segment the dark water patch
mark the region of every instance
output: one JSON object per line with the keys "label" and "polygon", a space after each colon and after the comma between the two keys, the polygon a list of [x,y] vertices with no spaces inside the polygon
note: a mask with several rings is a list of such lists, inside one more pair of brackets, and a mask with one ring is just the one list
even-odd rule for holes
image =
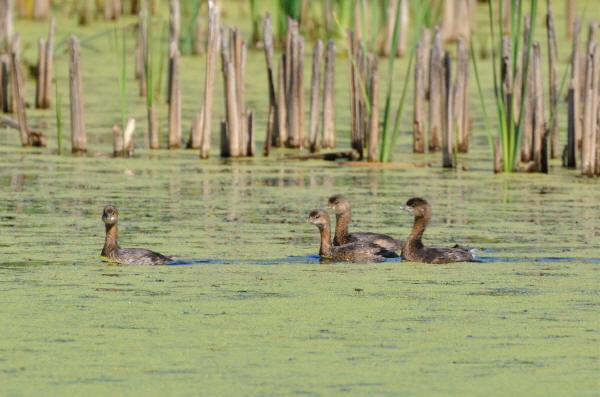
{"label": "dark water patch", "polygon": [[293,295],[279,293],[258,291],[248,290],[236,290],[233,295],[228,295],[227,298],[234,300],[244,300],[260,298],[288,298]]}
{"label": "dark water patch", "polygon": [[105,383],[115,383],[124,382],[126,379],[109,378],[105,377],[99,377],[97,378],[85,378],[79,379],[63,382],[52,382],[52,384],[59,385],[69,385],[82,384]]}
{"label": "dark water patch", "polygon": [[493,289],[489,289],[482,291],[470,292],[466,295],[481,296],[524,296],[533,295],[530,289],[522,288],[495,288]]}
{"label": "dark water patch", "polygon": [[163,375],[184,374],[195,374],[199,372],[197,369],[175,369],[171,370],[151,370],[145,371],[145,373],[155,375]]}
{"label": "dark water patch", "polygon": [[552,276],[559,277],[568,277],[573,276],[573,274],[565,273],[554,273],[546,272],[540,271],[542,272],[516,272],[515,275],[519,276],[540,277]]}
{"label": "dark water patch", "polygon": [[563,263],[579,263],[583,262],[592,263],[600,263],[600,258],[589,258],[567,257],[511,257],[489,256],[477,256],[473,262],[486,263],[491,263],[504,262],[508,263],[515,262],[541,262],[548,263],[546,262]]}

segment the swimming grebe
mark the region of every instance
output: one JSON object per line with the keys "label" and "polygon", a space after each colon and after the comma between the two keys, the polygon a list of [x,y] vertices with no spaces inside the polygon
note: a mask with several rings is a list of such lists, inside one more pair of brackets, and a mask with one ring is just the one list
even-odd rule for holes
{"label": "swimming grebe", "polygon": [[336,261],[342,261],[362,263],[375,262],[379,262],[386,258],[399,257],[396,253],[385,249],[380,246],[371,243],[359,242],[350,243],[339,246],[332,246],[331,241],[330,218],[326,211],[319,210],[314,210],[310,212],[307,221],[316,225],[320,232],[321,236],[321,240],[319,254],[323,259],[330,259]]}
{"label": "swimming grebe", "polygon": [[339,194],[330,197],[328,201],[328,208],[333,209],[336,215],[336,224],[333,245],[337,246],[353,242],[359,242],[372,243],[380,246],[388,250],[394,251],[401,250],[404,242],[383,234],[364,232],[348,233],[348,227],[351,217],[351,211],[349,202],[344,196]]}
{"label": "swimming grebe", "polygon": [[106,230],[105,244],[102,250],[101,255],[114,262],[132,265],[163,265],[173,260],[161,254],[149,250],[137,248],[120,248],[117,243],[118,227],[118,211],[116,207],[109,205],[104,208],[102,219],[105,224]]}
{"label": "swimming grebe", "polygon": [[441,247],[425,247],[422,243],[422,237],[431,215],[431,209],[426,200],[419,198],[412,198],[401,208],[414,214],[415,218],[413,228],[402,250],[402,258],[409,261],[438,264],[456,262],[473,261],[473,255],[468,250],[457,246],[453,248]]}

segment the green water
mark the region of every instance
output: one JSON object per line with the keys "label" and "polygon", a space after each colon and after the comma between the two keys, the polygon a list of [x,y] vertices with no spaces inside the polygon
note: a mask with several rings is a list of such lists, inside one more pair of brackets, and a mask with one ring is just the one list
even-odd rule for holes
{"label": "green water", "polygon": [[[599,341],[600,195],[597,180],[584,179],[552,162],[550,175],[494,175],[474,92],[475,129],[470,154],[459,156],[457,170],[442,171],[440,154],[412,156],[408,119],[397,149],[397,161],[426,161],[429,168],[365,169],[320,162],[282,161],[280,151],[268,159],[220,160],[216,149],[209,161],[200,161],[196,151],[147,151],[144,100],[136,97],[136,82],[128,81],[128,113],[138,118],[136,159],[112,159],[110,125],[120,122],[118,88],[106,39],[83,51],[89,152],[86,157],[57,156],[53,111],[28,110],[32,125],[49,135],[48,149],[20,149],[16,131],[0,129],[0,300],[0,395],[262,395],[307,394],[456,395],[597,396],[600,389]],[[318,252],[318,230],[304,221],[310,209],[323,207],[332,193],[344,193],[353,205],[353,230],[375,230],[401,238],[408,234],[412,219],[398,208],[411,196],[423,196],[433,205],[433,218],[425,242],[449,245],[460,243],[477,249],[481,262],[433,266],[395,261],[378,264],[320,264],[314,255]],[[121,267],[102,262],[99,257],[103,242],[102,207],[111,202],[120,210],[120,244],[126,247],[145,247],[178,257],[178,267]],[[263,53],[249,53],[247,98],[256,111],[261,148],[266,98]],[[188,125],[201,102],[203,59],[184,58],[184,125]],[[339,58],[336,105],[340,148],[348,147],[347,64]],[[63,147],[70,149],[65,56],[56,61],[67,116]],[[44,24],[18,23],[27,44],[45,30]],[[63,37],[73,29],[84,36],[111,24],[98,24],[82,30],[63,21],[56,36]],[[223,113],[220,76],[215,108],[215,125]],[[35,59],[32,47],[25,50],[25,58]],[[28,81],[28,96],[33,96],[33,83]]]}

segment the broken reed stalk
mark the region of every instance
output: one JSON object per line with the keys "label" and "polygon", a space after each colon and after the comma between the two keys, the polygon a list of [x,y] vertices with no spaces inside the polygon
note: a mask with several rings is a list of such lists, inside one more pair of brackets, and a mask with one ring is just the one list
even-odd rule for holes
{"label": "broken reed stalk", "polygon": [[309,133],[310,145],[310,151],[314,153],[319,150],[318,138],[319,134],[319,126],[321,107],[320,101],[321,99],[321,67],[323,48],[323,44],[321,40],[317,40],[313,52],[312,75],[311,84]]}
{"label": "broken reed stalk", "polygon": [[[522,162],[526,163],[531,161],[533,158],[534,134],[534,116],[536,99],[535,98],[535,80],[533,64],[533,60],[531,60],[531,66],[526,76],[522,74],[522,78],[525,79],[524,86],[526,86],[526,94],[524,100],[522,117],[521,154],[520,158]],[[524,48],[527,48],[529,35],[528,28],[526,28],[524,38]],[[526,19],[528,22],[529,18]]]}
{"label": "broken reed stalk", "polygon": [[285,81],[284,83],[285,91],[287,134],[286,146],[294,148],[302,148],[305,143],[304,131],[305,123],[304,116],[303,71],[303,60],[304,38],[299,34],[298,27],[298,23],[292,19],[288,17],[288,31],[286,36],[285,71]]}
{"label": "broken reed stalk", "polygon": [[131,157],[133,156],[134,148],[134,137],[135,127],[136,123],[134,118],[130,118],[127,122],[123,136],[123,145],[124,155]]}
{"label": "broken reed stalk", "polygon": [[303,57],[304,49],[304,38],[298,35],[298,39],[295,56],[296,66],[296,81],[295,88],[296,100],[294,101],[297,107],[296,111],[298,123],[296,142],[298,142],[300,148],[304,148],[305,144],[305,122],[304,87],[303,83],[304,77]]}
{"label": "broken reed stalk", "polygon": [[[179,51],[180,25],[180,5],[179,0],[169,0],[170,7],[169,22],[169,49],[170,61],[171,59],[171,43],[175,43]],[[171,98],[171,94],[173,91],[171,88],[173,74],[171,70],[172,62],[169,62],[168,79],[166,102],[170,105]]]}
{"label": "broken reed stalk", "polygon": [[451,65],[451,59],[448,51],[446,50],[443,58],[442,71],[443,74],[441,95],[443,102],[443,118],[442,145],[442,152],[443,168],[453,168],[454,140],[454,128],[453,121],[454,117],[452,100]]}
{"label": "broken reed stalk", "polygon": [[218,10],[212,1],[209,1],[208,22],[208,39],[206,53],[206,62],[205,83],[204,98],[202,106],[196,117],[188,147],[196,148],[196,145],[200,144],[200,157],[204,159],[209,158],[211,139],[212,113],[216,75],[216,64],[219,50],[220,40],[219,31]]}
{"label": "broken reed stalk", "polygon": [[598,27],[597,22],[591,21],[589,27],[587,53],[585,65],[585,74],[583,118],[582,145],[582,174],[588,176],[597,175],[598,161],[597,155],[598,151],[597,145],[599,139],[597,133],[598,112],[600,111],[600,88],[599,84],[600,78],[600,72],[598,69],[598,45],[597,41]]}
{"label": "broken reed stalk", "polygon": [[112,129],[113,137],[113,157],[118,157],[123,155],[123,133],[122,128],[118,125],[114,125]]}
{"label": "broken reed stalk", "polygon": [[557,158],[560,152],[558,134],[558,114],[557,110],[558,100],[558,88],[557,69],[556,65],[558,58],[556,35],[551,0],[547,0],[547,13],[546,20],[548,47],[549,90],[550,118],[551,122],[549,127],[550,141],[550,158]]}
{"label": "broken reed stalk", "polygon": [[544,165],[548,163],[544,157],[546,153],[546,148],[544,147],[546,140],[546,124],[544,106],[542,75],[542,69],[541,52],[539,43],[535,42],[532,48],[532,71],[533,85],[532,89],[533,107],[533,148],[532,156],[534,164],[532,171],[540,172],[544,172]]}
{"label": "broken reed stalk", "polygon": [[565,148],[566,154],[565,163],[564,165],[569,168],[576,168],[577,160],[576,127],[577,124],[576,119],[576,80],[572,78],[570,81],[569,86],[567,99],[568,107],[568,115],[567,138],[567,144]]}
{"label": "broken reed stalk", "polygon": [[386,14],[386,27],[384,39],[380,50],[380,54],[385,57],[390,56],[393,39],[396,11],[398,4],[398,0],[390,0],[387,7]]}
{"label": "broken reed stalk", "polygon": [[238,105],[236,83],[236,78],[234,62],[232,51],[233,51],[229,44],[229,31],[224,27],[221,34],[222,41],[221,46],[222,64],[223,78],[225,86],[226,120],[226,134],[228,145],[228,156],[235,157],[239,157],[239,147],[240,125]]}
{"label": "broken reed stalk", "polygon": [[122,8],[121,0],[104,0],[103,5],[103,12],[105,20],[116,20],[120,16]]}
{"label": "broken reed stalk", "polygon": [[426,71],[425,64],[426,60],[424,54],[426,47],[424,42],[421,40],[416,44],[415,57],[414,90],[413,123],[413,153],[424,153],[425,149],[425,129],[426,125],[425,118],[425,113],[426,87],[425,89]]}
{"label": "broken reed stalk", "polygon": [[11,102],[9,96],[9,88],[10,68],[10,57],[6,54],[0,54],[0,108],[2,112],[7,113],[11,112]]}
{"label": "broken reed stalk", "polygon": [[255,153],[255,145],[254,122],[254,114],[252,109],[247,110],[247,123],[246,127],[247,135],[247,145],[245,153],[248,156],[252,157]]}
{"label": "broken reed stalk", "polygon": [[170,44],[170,65],[169,69],[170,73],[169,96],[170,97],[168,119],[169,126],[168,133],[168,149],[179,148],[181,145],[181,119],[182,113],[181,95],[179,75],[180,54],[177,41],[172,41]]}
{"label": "broken reed stalk", "polygon": [[574,23],[575,21],[575,0],[566,0],[566,25],[567,36],[568,38],[572,38],[575,33]]}
{"label": "broken reed stalk", "polygon": [[56,121],[57,137],[57,143],[58,155],[62,155],[62,97],[59,93],[58,84],[57,82],[55,85],[55,97],[56,101],[55,108]]}
{"label": "broken reed stalk", "polygon": [[465,40],[460,37],[457,41],[457,68],[453,100],[454,116],[456,121],[457,147],[458,152],[463,153],[468,152],[469,135],[470,131],[469,96],[469,70],[468,72],[469,62]]}
{"label": "broken reed stalk", "polygon": [[402,57],[406,54],[407,46],[409,23],[409,7],[408,0],[400,0],[400,15],[398,31],[397,47],[396,56],[398,57]]}
{"label": "broken reed stalk", "polygon": [[45,109],[50,108],[51,104],[51,95],[53,80],[53,70],[54,48],[55,24],[54,16],[50,20],[48,36],[46,43],[45,63],[44,72],[45,73],[41,105],[41,108]]}
{"label": "broken reed stalk", "polygon": [[10,46],[10,41],[13,35],[13,0],[2,0],[0,3],[0,53],[7,52]]}
{"label": "broken reed stalk", "polygon": [[368,58],[369,66],[369,90],[370,104],[369,123],[368,127],[369,131],[368,144],[368,153],[367,160],[370,162],[376,162],[378,159],[378,143],[379,121],[379,114],[378,110],[379,106],[378,65],[378,58],[372,54],[369,54]]}
{"label": "broken reed stalk", "polygon": [[[457,0],[453,1],[447,1],[443,2],[443,7],[441,19],[441,31],[442,41],[445,42],[457,40],[462,37],[464,40],[469,41],[471,34],[471,24],[474,20],[474,15],[475,5],[472,0]],[[503,0],[505,7],[510,1],[508,0]]]}
{"label": "broken reed stalk", "polygon": [[83,152],[87,152],[87,142],[85,124],[82,75],[81,66],[81,58],[80,45],[78,40],[73,34],[70,39],[70,57],[69,70],[70,92],[71,129],[72,153]]}
{"label": "broken reed stalk", "polygon": [[331,39],[327,45],[325,57],[324,87],[323,98],[323,111],[322,148],[335,148],[335,105],[334,101],[335,87],[335,42]]}
{"label": "broken reed stalk", "polygon": [[246,44],[242,39],[239,30],[235,28],[231,29],[231,37],[227,28],[222,28],[221,35],[221,50],[222,68],[225,92],[226,122],[221,134],[226,143],[221,142],[221,156],[235,157],[251,155],[254,151],[253,115],[246,116],[244,97],[244,87],[246,51]]}
{"label": "broken reed stalk", "polygon": [[36,20],[40,20],[47,19],[50,7],[50,0],[34,0],[33,5],[33,19]]}
{"label": "broken reed stalk", "polygon": [[22,146],[26,146],[30,145],[29,138],[29,128],[27,123],[25,97],[25,90],[21,67],[20,64],[20,37],[17,33],[13,38],[11,52],[11,61],[12,91],[13,97],[16,102],[16,109]]}
{"label": "broken reed stalk", "polygon": [[358,97],[357,78],[354,58],[355,56],[355,33],[348,28],[347,33],[349,53],[348,55],[350,78],[350,94],[351,116],[351,147],[359,153],[359,156],[362,160],[362,144],[357,143],[357,138],[356,136],[359,128],[357,124],[358,112]]}
{"label": "broken reed stalk", "polygon": [[287,103],[285,79],[286,61],[285,53],[280,60],[278,67],[277,82],[277,89],[276,102],[277,110],[276,114],[277,116],[277,130],[278,134],[275,138],[273,145],[278,147],[287,143]]}
{"label": "broken reed stalk", "polygon": [[45,63],[46,47],[46,41],[42,38],[38,38],[38,52],[37,75],[36,87],[35,106],[37,109],[41,108],[43,99],[42,98],[44,94],[45,82],[46,75],[45,71],[46,61]]}
{"label": "broken reed stalk", "polygon": [[581,79],[580,75],[581,65],[580,67],[581,59],[581,46],[579,38],[581,27],[581,19],[577,18],[573,24],[573,41],[571,59],[571,79],[573,84],[574,94],[573,114],[574,120],[575,152],[576,158],[579,157],[581,146]]}
{"label": "broken reed stalk", "polygon": [[247,153],[248,142],[247,131],[247,125],[245,103],[245,86],[244,81],[247,49],[246,44],[242,39],[240,29],[234,26],[231,33],[234,66],[235,68],[235,83],[239,125],[239,154],[244,157]]}
{"label": "broken reed stalk", "polygon": [[274,50],[271,14],[267,13],[263,21],[263,40],[267,70],[267,75],[269,95],[269,108],[267,122],[266,136],[264,144],[263,153],[264,156],[268,156],[271,145],[277,145],[278,134],[277,127],[277,101],[275,92],[274,71]]}
{"label": "broken reed stalk", "polygon": [[442,98],[438,93],[442,92],[443,88],[442,82],[443,76],[443,56],[440,31],[437,27],[434,34],[433,46],[430,53],[429,70],[429,99],[430,103],[429,110],[429,151],[435,151],[440,149],[441,141],[443,119]]}

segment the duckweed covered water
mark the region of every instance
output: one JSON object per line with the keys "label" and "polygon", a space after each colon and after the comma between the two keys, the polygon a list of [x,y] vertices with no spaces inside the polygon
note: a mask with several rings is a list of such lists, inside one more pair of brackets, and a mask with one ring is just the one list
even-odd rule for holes
{"label": "duckweed covered water", "polygon": [[[5,395],[332,395],[550,395],[595,396],[599,389],[599,202],[598,181],[580,178],[553,162],[549,175],[491,175],[489,155],[478,113],[470,155],[460,155],[457,170],[442,171],[439,154],[416,156],[409,154],[411,142],[408,133],[400,139],[397,158],[402,161],[426,161],[431,167],[378,169],[349,167],[333,163],[282,161],[278,152],[269,159],[220,160],[215,152],[209,161],[199,161],[197,151],[146,151],[143,100],[136,99],[135,83],[130,82],[131,113],[138,116],[136,159],[110,159],[110,125],[120,121],[116,84],[109,86],[111,71],[101,65],[102,53],[89,50],[83,55],[90,154],[83,157],[57,156],[52,112],[30,110],[31,125],[43,127],[51,138],[47,149],[21,149],[15,131],[0,129],[0,257],[0,394]],[[305,222],[309,210],[325,206],[328,195],[343,192],[353,205],[352,230],[375,230],[398,237],[407,236],[413,219],[398,208],[411,196],[424,196],[433,206],[433,220],[425,235],[427,242],[449,245],[460,243],[476,249],[481,262],[440,265],[413,264],[397,260],[378,264],[319,264],[317,228]],[[127,247],[145,247],[178,257],[174,267],[121,267],[102,262],[99,257],[103,242],[102,207],[111,202],[120,210],[120,245]],[[201,72],[199,59],[184,59],[184,115],[189,121],[201,101],[194,91]],[[337,105],[340,147],[347,147],[348,120],[344,62],[339,62]],[[248,99],[258,109],[266,109],[266,80],[248,79]],[[264,77],[262,53],[249,53],[249,73]],[[42,26],[21,23],[26,37],[35,38]],[[65,58],[57,61],[57,73],[66,77]],[[222,113],[222,98],[217,94],[217,115]],[[265,117],[259,114],[259,132]]]}

